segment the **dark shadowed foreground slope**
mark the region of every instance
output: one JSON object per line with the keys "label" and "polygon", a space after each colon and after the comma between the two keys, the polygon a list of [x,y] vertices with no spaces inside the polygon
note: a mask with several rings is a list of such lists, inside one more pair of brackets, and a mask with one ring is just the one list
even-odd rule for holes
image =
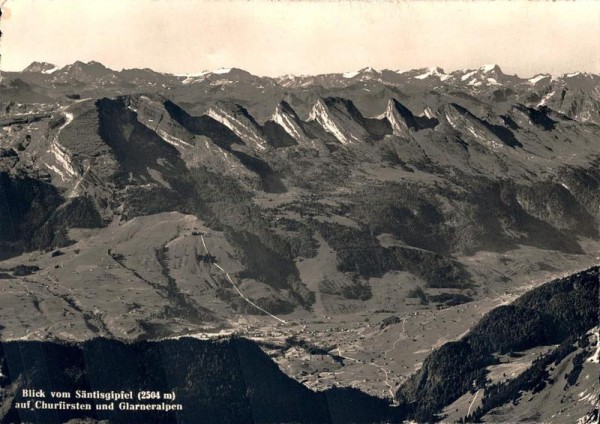
{"label": "dark shadowed foreground slope", "polygon": [[[184,338],[176,340],[127,344],[105,339],[95,339],[79,345],[65,345],[46,342],[9,342],[2,345],[2,390],[5,394],[3,405],[3,422],[60,423],[70,419],[86,417],[113,422],[210,423],[277,423],[288,422],[321,423],[384,422],[400,420],[399,409],[390,407],[388,401],[369,396],[355,389],[335,389],[316,393],[285,375],[254,342],[240,338],[212,341]],[[76,402],[76,398],[68,399],[51,398],[50,391],[74,392],[78,390],[109,392],[150,390],[169,393],[174,391],[176,397],[174,402],[167,400],[168,404],[181,404],[184,410],[175,412],[144,411],[146,412],[118,411],[118,400],[113,411],[87,411],[15,409],[15,401],[23,401],[21,389],[41,389],[47,393],[47,403]],[[161,403],[161,400],[149,400],[142,403]],[[79,402],[95,403],[80,398]],[[141,403],[133,399],[130,403]]]}

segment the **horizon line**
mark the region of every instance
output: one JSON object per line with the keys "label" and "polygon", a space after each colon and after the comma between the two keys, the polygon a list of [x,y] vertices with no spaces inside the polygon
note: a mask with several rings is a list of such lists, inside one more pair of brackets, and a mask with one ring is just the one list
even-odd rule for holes
{"label": "horizon line", "polygon": [[364,66],[356,70],[351,70],[327,72],[322,72],[310,74],[300,74],[288,73],[276,75],[264,75],[256,74],[243,68],[234,66],[224,66],[209,70],[205,69],[200,71],[195,71],[183,73],[160,71],[147,66],[114,68],[99,61],[94,59],[85,61],[79,59],[61,66],[51,62],[43,60],[34,60],[24,68],[20,70],[16,70],[0,69],[1,73],[23,73],[30,66],[34,64],[46,64],[53,65],[56,69],[47,76],[53,73],[78,62],[88,65],[93,63],[97,63],[110,70],[116,72],[121,72],[129,70],[149,70],[153,72],[165,75],[170,75],[178,77],[191,77],[219,73],[218,71],[228,71],[236,69],[246,72],[254,76],[262,78],[282,78],[287,76],[298,77],[312,77],[326,75],[340,75],[352,73],[358,73],[370,69],[379,73],[386,71],[401,74],[419,70],[441,70],[446,76],[461,71],[475,71],[483,69],[486,67],[498,67],[503,74],[509,76],[514,76],[526,80],[542,75],[547,75],[551,77],[560,77],[575,74],[588,74],[600,76],[600,72],[584,70],[575,70],[559,74],[555,74],[548,72],[539,72],[529,77],[523,77],[517,74],[505,73],[500,65],[495,63],[483,64],[476,68],[459,68],[449,71],[440,66],[436,65],[403,69],[381,68],[377,68],[370,66]]}

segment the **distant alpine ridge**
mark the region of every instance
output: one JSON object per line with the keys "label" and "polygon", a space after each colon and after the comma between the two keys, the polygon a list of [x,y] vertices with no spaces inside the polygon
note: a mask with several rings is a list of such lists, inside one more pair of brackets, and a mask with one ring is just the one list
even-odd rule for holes
{"label": "distant alpine ridge", "polygon": [[[57,101],[73,95],[83,98],[107,97],[138,92],[163,94],[170,98],[192,105],[191,113],[204,112],[217,101],[237,99],[259,121],[266,121],[282,99],[291,104],[304,119],[312,114],[311,109],[317,98],[337,96],[347,98],[355,102],[365,115],[378,115],[385,109],[390,98],[396,98],[419,115],[432,113],[438,105],[435,97],[451,95],[466,100],[472,97],[481,107],[485,102],[500,105],[521,104],[528,107],[548,107],[580,122],[600,123],[600,75],[582,72],[577,72],[556,76],[541,73],[528,79],[506,74],[496,65],[485,65],[476,69],[457,70],[449,73],[438,67],[416,69],[408,71],[378,70],[366,68],[353,72],[300,76],[261,77],[237,68],[225,68],[193,74],[177,75],[156,72],[147,68],[115,71],[96,61],[78,62],[60,68],[47,62],[33,62],[21,72],[4,72],[0,90],[3,100],[23,103]],[[418,98],[418,103],[413,105],[409,98]]]}
{"label": "distant alpine ridge", "polygon": [[490,64],[474,69],[460,69],[447,73],[440,67],[419,68],[405,71],[388,69],[378,70],[368,67],[352,72],[319,74],[315,75],[295,75],[291,74],[275,77],[259,77],[238,68],[220,68],[215,70],[181,74],[161,73],[145,68],[124,69],[120,71],[115,71],[95,61],[83,62],[79,61],[61,68],[51,63],[34,61],[21,72],[28,73],[50,75],[49,79],[56,81],[65,81],[71,79],[83,81],[94,77],[125,81],[138,78],[143,79],[152,76],[158,79],[162,76],[166,80],[179,82],[183,84],[193,84],[208,80],[249,80],[256,79],[269,80],[286,87],[299,87],[317,84],[325,86],[341,86],[358,81],[376,81],[393,85],[400,85],[411,80],[426,82],[436,81],[451,85],[476,87],[524,83],[535,85],[556,81],[576,79],[592,83],[600,78],[597,74],[582,72],[567,73],[560,76],[553,76],[548,73],[537,74],[530,78],[522,78],[516,75],[506,75],[498,65]]}

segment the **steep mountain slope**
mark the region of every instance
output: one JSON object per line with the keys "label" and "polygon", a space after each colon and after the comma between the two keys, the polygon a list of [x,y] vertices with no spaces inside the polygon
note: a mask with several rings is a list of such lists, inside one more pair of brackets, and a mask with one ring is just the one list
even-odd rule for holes
{"label": "steep mountain slope", "polygon": [[[477,408],[469,407],[465,418],[466,422],[480,422],[487,413],[512,401],[514,406],[524,398],[542,391],[546,387],[555,383],[547,369],[552,363],[556,368],[564,359],[575,361],[578,369],[567,374],[567,382],[563,390],[575,385],[580,376],[581,364],[592,354],[593,348],[589,346],[587,333],[597,326],[597,313],[600,308],[598,290],[600,284],[598,266],[563,279],[550,282],[527,293],[512,304],[499,307],[489,313],[460,340],[448,343],[433,352],[425,361],[422,368],[401,387],[397,394],[400,402],[410,405],[416,419],[421,422],[442,419],[435,416],[445,406],[450,405],[470,391],[472,396],[484,392]],[[527,364],[519,373],[507,378],[505,372],[500,382],[487,379],[500,364],[510,364],[524,352],[542,346],[548,346],[547,350],[534,361]],[[499,415],[506,417],[511,416],[510,408],[495,412],[492,421],[504,421]],[[563,416],[545,416],[543,420],[562,422]],[[577,350],[577,359],[567,356]],[[597,370],[591,370],[597,382]],[[541,415],[533,415],[532,419],[541,419]],[[588,410],[593,409],[593,403],[588,405]],[[566,383],[558,379],[557,384]],[[569,397],[565,392],[562,399]]]}

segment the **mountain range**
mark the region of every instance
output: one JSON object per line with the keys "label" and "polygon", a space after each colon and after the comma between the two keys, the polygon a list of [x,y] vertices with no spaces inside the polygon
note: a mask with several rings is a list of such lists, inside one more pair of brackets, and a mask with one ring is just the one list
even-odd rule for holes
{"label": "mountain range", "polygon": [[[131,91],[166,92],[174,98],[189,103],[199,103],[206,107],[206,101],[222,96],[252,102],[258,97],[274,99],[289,96],[290,104],[307,100],[307,96],[314,98],[324,90],[340,91],[340,96],[355,100],[356,96],[363,100],[360,105],[368,115],[383,107],[381,102],[393,94],[401,100],[414,96],[415,91],[432,91],[449,95],[458,90],[482,100],[488,100],[498,104],[520,103],[533,107],[545,105],[572,118],[587,122],[600,122],[598,110],[600,76],[592,73],[576,72],[554,77],[549,74],[539,74],[527,79],[505,74],[497,65],[485,65],[477,69],[458,70],[447,74],[442,68],[426,68],[402,72],[387,70],[378,71],[371,68],[365,68],[355,72],[325,74],[312,76],[259,77],[237,68],[220,69],[212,72],[207,71],[196,74],[178,75],[159,73],[146,68],[114,71],[95,61],[84,63],[79,61],[61,68],[45,62],[33,62],[21,72],[3,72],[5,80],[21,80],[40,98],[63,96],[76,89],[82,95],[116,94]],[[437,107],[421,98],[419,103],[409,105],[421,113],[428,107]],[[3,97],[18,100],[18,94],[4,90]],[[258,119],[266,119],[264,108],[259,108],[255,111]]]}
{"label": "mountain range", "polygon": [[[438,67],[401,72],[366,68],[356,72],[310,76],[258,77],[237,68],[180,76],[139,69],[114,71],[97,62],[79,62],[63,67],[35,62],[21,72],[3,73],[0,88],[0,219],[0,335],[12,350],[16,341],[78,344],[69,354],[79,358],[84,341],[100,337],[135,344],[141,351],[154,352],[147,340],[178,340],[185,335],[208,340],[238,335],[259,344],[284,373],[311,389],[325,391],[337,386],[354,387],[369,395],[365,405],[377,405],[371,397],[384,397],[398,405],[376,420],[399,416],[431,422],[445,415],[458,419],[537,419],[562,423],[558,408],[545,408],[540,396],[558,398],[549,381],[558,379],[549,363],[569,358],[563,410],[580,411],[572,400],[592,393],[584,381],[592,366],[571,374],[571,368],[588,362],[597,328],[589,316],[597,304],[597,268],[600,243],[600,76],[592,74],[540,75],[527,79],[504,74],[497,65],[447,73]],[[508,380],[537,396],[530,409]],[[252,397],[225,391],[224,399],[239,399],[246,411]],[[297,390],[321,408],[324,401],[285,381],[281,385]],[[192,344],[191,349],[214,349],[211,343]],[[448,384],[439,376],[459,370]],[[545,337],[528,339],[521,333],[529,331]],[[219,368],[224,365],[212,354],[206,357]],[[569,305],[577,303],[581,312],[572,316]],[[528,359],[539,354],[547,358],[538,363]],[[539,284],[552,280],[547,289],[536,291]],[[492,333],[507,343],[489,341]],[[523,317],[524,330],[512,318]],[[497,377],[510,372],[514,380]]]}

